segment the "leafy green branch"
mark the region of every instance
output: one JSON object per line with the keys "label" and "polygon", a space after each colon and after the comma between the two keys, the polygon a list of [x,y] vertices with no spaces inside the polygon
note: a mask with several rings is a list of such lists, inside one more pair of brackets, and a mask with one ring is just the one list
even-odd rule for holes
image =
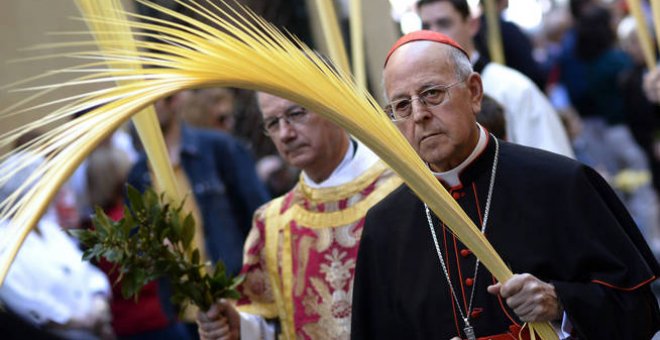
{"label": "leafy green branch", "polygon": [[195,223],[191,213],[182,218],[183,202],[177,206],[166,203],[162,194],[158,196],[153,190],[149,189],[142,194],[130,185],[127,190],[129,204],[124,211],[124,217],[118,221],[112,221],[98,206],[92,219],[95,229],[73,231],[74,235],[87,247],[83,255],[84,260],[105,258],[109,262],[114,264],[113,270],[119,270],[117,282],[121,281],[123,298],[136,297],[141,288],[149,282],[162,277],[169,279],[173,287],[172,301],[179,305],[189,302],[198,306],[203,310],[208,310],[214,301],[220,298],[238,299],[239,294],[236,288],[242,281],[242,277],[231,278],[227,276],[224,264],[218,260],[213,270],[207,273],[205,264],[200,262],[200,251],[192,248],[195,229]]}

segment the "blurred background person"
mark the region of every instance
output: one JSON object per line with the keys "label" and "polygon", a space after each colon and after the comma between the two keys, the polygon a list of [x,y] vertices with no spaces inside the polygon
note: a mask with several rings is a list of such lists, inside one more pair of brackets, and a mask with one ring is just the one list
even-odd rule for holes
{"label": "blurred background person", "polygon": [[[70,179],[60,187],[54,199],[54,216],[56,217],[58,225],[66,229],[74,229],[80,227],[83,216],[80,209],[79,204],[83,197],[79,198],[76,194],[76,185],[75,180]],[[18,137],[13,144],[13,149],[18,149],[26,146],[42,135],[42,131],[36,130],[31,130]]]}
{"label": "blurred background person", "polygon": [[497,138],[506,140],[506,121],[504,113],[504,109],[496,100],[489,96],[484,94],[482,99],[481,108],[476,117],[478,123],[484,127]]}
{"label": "blurred background person", "polygon": [[[547,75],[541,64],[534,59],[532,41],[528,35],[515,23],[504,19],[503,12],[509,7],[509,0],[494,0],[497,13],[505,64],[510,67],[524,74],[530,79],[543,91],[545,87]],[[475,43],[477,48],[481,54],[488,56],[490,55],[488,47],[488,28],[486,20],[486,15],[481,15],[481,21],[478,33],[475,37]],[[484,8],[483,0],[481,0],[480,4],[482,8],[482,13]]]}
{"label": "blurred background person", "polygon": [[579,160],[599,171],[617,191],[639,227],[656,254],[660,252],[660,241],[657,236],[660,228],[660,213],[657,195],[650,180],[637,180],[639,174],[646,174],[649,179],[650,170],[648,158],[633,136],[629,127],[629,103],[625,101],[624,77],[633,70],[633,63],[630,57],[616,46],[616,36],[612,24],[611,12],[604,6],[587,3],[582,5],[575,18],[575,44],[573,49],[565,50],[559,62],[560,72],[560,80],[567,90],[571,103],[577,111],[581,121],[581,128],[573,143]]}
{"label": "blurred background person", "polygon": [[[70,177],[65,186],[71,189],[61,198],[58,204],[58,211],[66,212],[70,212],[75,208],[79,219],[76,227],[83,227],[87,226],[91,223],[90,218],[94,211],[93,209],[94,205],[90,201],[88,185],[88,159],[86,157]],[[99,145],[99,148],[110,147],[120,150],[126,155],[130,163],[133,164],[137,161],[138,155],[137,148],[134,146],[139,143],[137,135],[133,136],[129,133],[132,126],[130,122],[122,126],[111,134],[108,138]],[[73,119],[77,119],[96,109],[95,107],[80,111],[74,115]],[[75,207],[71,207],[75,201]]]}
{"label": "blurred background person", "polygon": [[235,90],[230,88],[206,88],[194,91],[188,104],[183,111],[183,119],[192,126],[201,128],[216,129],[233,135],[236,122]]}
{"label": "blurred background person", "polygon": [[278,155],[269,155],[261,158],[257,163],[257,172],[259,177],[266,185],[272,197],[278,197],[289,191],[297,182],[299,171],[285,163],[283,159]]}
{"label": "blurred background person", "polygon": [[[76,242],[65,233],[59,223],[52,205],[26,238],[15,259],[0,290],[0,300],[8,309],[41,328],[66,339],[110,339],[114,337],[110,323],[111,318],[108,302],[110,295],[110,288],[107,276],[88,262],[82,261],[82,253]],[[16,173],[0,190],[0,201],[5,200],[26,182],[43,160],[35,156],[34,162]],[[18,157],[26,156],[20,153],[7,159],[0,167],[5,174],[16,166]],[[0,237],[7,233],[8,222],[4,221],[0,226]],[[2,248],[1,252],[8,251]]]}
{"label": "blurred background person", "polygon": [[[166,307],[162,305],[159,296],[159,281],[152,281],[139,291],[137,299],[131,298],[125,300],[122,296],[122,282],[117,280],[120,274],[112,269],[114,265],[102,259],[97,265],[107,274],[112,284],[112,298],[110,302],[110,308],[112,315],[112,328],[119,339],[170,339],[175,340],[188,338],[187,331],[182,323],[175,319],[167,317],[164,311]],[[90,206],[101,208],[114,222],[124,217],[124,196],[126,179],[132,166],[131,158],[123,150],[114,146],[108,140],[93,151],[88,158],[86,171],[89,202]]]}
{"label": "blurred background person", "polygon": [[633,62],[633,67],[623,77],[623,95],[626,111],[626,121],[636,141],[642,148],[650,162],[654,187],[656,192],[660,191],[660,155],[657,151],[660,147],[660,106],[648,99],[643,88],[643,78],[647,71],[636,28],[636,23],[633,17],[627,17],[620,22],[617,32],[622,49],[629,55]]}
{"label": "blurred background person", "polygon": [[[254,161],[249,151],[239,140],[221,131],[191,127],[183,121],[182,116],[195,95],[193,90],[179,92],[158,100],[154,105],[165,141],[171,164],[173,168],[179,192],[185,197],[184,211],[192,213],[196,222],[196,230],[193,245],[200,250],[201,262],[222,260],[225,264],[229,275],[238,275],[242,265],[242,248],[250,228],[253,212],[271,197],[256,173]],[[157,183],[152,182],[152,177],[145,153],[141,153],[138,160],[129,173],[128,182],[142,193],[147,187],[153,187],[157,192],[162,191]],[[169,302],[170,292],[165,281],[160,281],[159,291],[166,315],[171,321],[177,314]],[[196,308],[188,308],[182,316],[192,338],[197,338],[197,328],[194,323]]]}
{"label": "blurred background person", "polygon": [[[260,91],[257,96],[263,119],[263,131],[275,144],[281,158],[291,165],[303,170],[292,190],[260,207],[255,214],[252,229],[244,247],[245,254],[243,272],[246,278],[240,288],[243,295],[237,303],[240,314],[230,302],[222,300],[205,313],[198,314],[201,339],[221,339],[225,330],[244,339],[275,339],[280,332],[280,337],[304,339],[348,339],[350,332],[351,302],[354,268],[364,220],[367,210],[401,184],[400,180],[372,151],[327,119],[291,101]],[[280,234],[290,234],[290,241],[276,241]],[[283,305],[295,306],[292,312],[277,307]],[[291,272],[276,270],[293,264]],[[294,282],[291,286],[281,282]],[[277,160],[272,159],[275,169]]]}

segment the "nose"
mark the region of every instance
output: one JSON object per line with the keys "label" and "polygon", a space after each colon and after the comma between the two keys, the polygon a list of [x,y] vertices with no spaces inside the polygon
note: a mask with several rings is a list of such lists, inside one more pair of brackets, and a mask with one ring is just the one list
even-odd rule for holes
{"label": "nose", "polygon": [[441,25],[436,21],[430,23],[428,30],[435,32],[442,33],[444,34],[444,31],[445,27]]}
{"label": "nose", "polygon": [[291,123],[290,123],[285,119],[280,119],[279,124],[278,137],[283,141],[287,141],[292,139],[296,137],[296,132]]}
{"label": "nose", "polygon": [[431,115],[431,113],[427,106],[418,98],[414,98],[411,102],[412,117],[415,122],[420,122],[425,119],[428,119]]}

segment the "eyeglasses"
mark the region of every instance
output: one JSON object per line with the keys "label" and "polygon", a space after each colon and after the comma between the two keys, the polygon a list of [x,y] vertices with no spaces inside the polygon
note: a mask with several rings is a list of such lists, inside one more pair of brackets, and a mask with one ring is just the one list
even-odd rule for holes
{"label": "eyeglasses", "polygon": [[417,99],[420,103],[428,108],[434,107],[442,104],[445,100],[449,91],[449,89],[465,81],[463,80],[447,85],[438,85],[430,87],[422,91],[416,96],[411,97],[394,101],[388,104],[384,109],[392,121],[400,121],[409,118],[412,113],[412,102]]}
{"label": "eyeglasses", "polygon": [[265,135],[270,136],[278,133],[280,129],[281,125],[281,120],[285,121],[287,124],[299,126],[305,123],[308,117],[306,108],[299,107],[279,116],[271,117],[264,119],[263,124],[262,122],[263,130]]}

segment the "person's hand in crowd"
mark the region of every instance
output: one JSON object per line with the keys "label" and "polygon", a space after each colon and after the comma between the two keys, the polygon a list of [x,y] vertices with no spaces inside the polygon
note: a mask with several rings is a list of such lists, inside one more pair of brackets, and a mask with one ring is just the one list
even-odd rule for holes
{"label": "person's hand in crowd", "polygon": [[523,322],[538,322],[555,321],[561,319],[563,315],[563,309],[557,297],[555,289],[553,285],[542,281],[530,274],[516,274],[504,284],[500,283],[495,284],[488,287],[488,292],[494,295],[499,295],[505,300],[507,304],[518,316]]}
{"label": "person's hand in crowd", "polygon": [[197,315],[197,321],[200,338],[202,340],[238,340],[240,337],[240,315],[233,305],[229,302],[223,299],[214,304],[208,311],[204,312],[200,311]]}

